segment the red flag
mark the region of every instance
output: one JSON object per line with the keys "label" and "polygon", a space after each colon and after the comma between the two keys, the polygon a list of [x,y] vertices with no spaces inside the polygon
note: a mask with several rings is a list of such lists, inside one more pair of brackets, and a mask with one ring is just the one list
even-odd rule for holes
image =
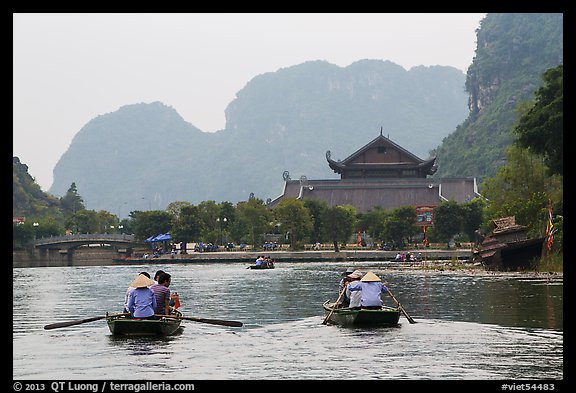
{"label": "red flag", "polygon": [[361,235],[360,231],[358,231],[357,244],[359,246],[361,246]]}
{"label": "red flag", "polygon": [[554,241],[553,234],[555,230],[552,220],[552,206],[550,198],[549,200],[548,215],[548,219],[546,231],[547,245],[547,253],[549,252]]}
{"label": "red flag", "polygon": [[428,247],[429,244],[427,236],[427,228],[425,224],[423,227],[424,236],[424,240],[423,241],[424,247]]}

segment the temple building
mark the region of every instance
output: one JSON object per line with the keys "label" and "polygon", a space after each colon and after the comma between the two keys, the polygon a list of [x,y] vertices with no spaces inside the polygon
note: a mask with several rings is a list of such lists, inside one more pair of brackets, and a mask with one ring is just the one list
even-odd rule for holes
{"label": "temple building", "polygon": [[336,173],[340,175],[340,179],[309,180],[304,175],[297,180],[292,180],[287,171],[283,173],[284,183],[282,195],[273,200],[268,201],[268,206],[274,208],[283,198],[292,197],[300,199],[318,199],[326,201],[329,206],[344,205],[354,205],[360,213],[364,213],[378,206],[388,210],[408,205],[433,208],[443,201],[453,200],[459,203],[468,202],[478,195],[476,178],[448,178],[433,180],[430,176],[436,172],[436,157],[424,161],[382,135],[382,130],[379,136],[343,160],[333,160],[330,151],[326,151],[326,159],[330,168]]}

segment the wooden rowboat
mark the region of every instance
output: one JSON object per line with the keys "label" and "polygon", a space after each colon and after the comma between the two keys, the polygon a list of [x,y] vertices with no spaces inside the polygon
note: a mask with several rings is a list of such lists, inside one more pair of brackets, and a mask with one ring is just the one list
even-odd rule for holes
{"label": "wooden rowboat", "polygon": [[273,263],[269,263],[271,264],[253,265],[251,265],[247,268],[252,269],[274,269],[275,267]]}
{"label": "wooden rowboat", "polygon": [[[164,336],[174,334],[180,327],[181,319],[173,318],[161,318],[157,320],[137,319],[124,315],[111,315],[106,317],[106,320],[111,333],[114,335],[132,335],[136,336],[149,335],[159,335]],[[176,309],[174,317],[182,317],[182,313]]]}
{"label": "wooden rowboat", "polygon": [[394,326],[398,325],[400,314],[401,312],[399,308],[396,308],[385,306],[378,310],[372,310],[364,309],[356,310],[345,307],[346,308],[337,308],[332,311],[335,302],[326,301],[323,305],[326,317],[332,312],[332,313],[328,321],[334,324],[338,324],[344,326],[376,326],[380,327],[385,326]]}

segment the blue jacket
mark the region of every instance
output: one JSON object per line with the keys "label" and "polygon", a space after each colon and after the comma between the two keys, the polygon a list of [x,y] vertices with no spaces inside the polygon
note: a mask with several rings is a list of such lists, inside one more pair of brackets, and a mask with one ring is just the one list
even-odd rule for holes
{"label": "blue jacket", "polygon": [[130,292],[127,308],[130,313],[136,318],[144,318],[149,317],[154,315],[154,310],[157,305],[155,295],[153,291],[148,288],[136,288]]}

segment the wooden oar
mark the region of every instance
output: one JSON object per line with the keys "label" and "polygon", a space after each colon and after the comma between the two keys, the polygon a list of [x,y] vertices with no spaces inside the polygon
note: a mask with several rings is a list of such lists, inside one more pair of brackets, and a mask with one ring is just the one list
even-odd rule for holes
{"label": "wooden oar", "polygon": [[44,330],[49,330],[59,328],[71,326],[86,323],[103,319],[107,317],[108,316],[114,316],[131,315],[127,313],[122,313],[120,314],[114,314],[83,319],[64,322],[55,323],[44,326]]}
{"label": "wooden oar", "polygon": [[170,318],[174,319],[187,320],[204,323],[220,325],[226,326],[237,327],[242,327],[244,323],[236,321],[231,321],[214,319],[200,318],[192,317],[176,316],[159,314],[155,314],[156,316]]}
{"label": "wooden oar", "polygon": [[331,311],[330,312],[323,321],[323,322],[321,323],[325,325],[328,321],[336,308],[336,307],[338,304],[338,303],[344,294],[346,290],[346,286],[344,286],[344,288],[340,294],[338,298],[334,304]]}
{"label": "wooden oar", "polygon": [[411,324],[416,323],[407,313],[404,309],[400,303],[395,297],[389,288],[388,291],[389,294],[396,303],[401,311]]}

